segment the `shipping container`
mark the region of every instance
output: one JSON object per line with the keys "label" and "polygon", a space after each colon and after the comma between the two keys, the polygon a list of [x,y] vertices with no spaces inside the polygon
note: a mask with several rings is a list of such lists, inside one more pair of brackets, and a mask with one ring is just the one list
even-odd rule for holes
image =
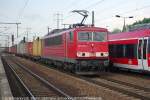
{"label": "shipping container", "polygon": [[42,50],[42,40],[38,38],[35,40],[33,40],[33,56],[41,56]]}
{"label": "shipping container", "polygon": [[32,55],[33,53],[33,42],[26,42],[26,51],[27,49],[26,55]]}
{"label": "shipping container", "polygon": [[12,45],[14,46],[11,46],[9,50],[10,50],[10,53],[16,53],[17,51],[17,45]]}
{"label": "shipping container", "polygon": [[26,44],[25,42],[21,41],[17,46],[17,53],[20,54],[26,54],[27,53]]}

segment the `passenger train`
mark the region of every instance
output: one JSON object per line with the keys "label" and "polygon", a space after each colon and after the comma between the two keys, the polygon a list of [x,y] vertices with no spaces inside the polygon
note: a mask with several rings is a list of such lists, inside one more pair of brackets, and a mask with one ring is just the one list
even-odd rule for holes
{"label": "passenger train", "polygon": [[109,37],[109,45],[110,61],[115,67],[129,69],[129,70],[142,71],[150,71],[150,29],[141,29],[139,30],[135,30],[128,32],[123,32],[115,34],[110,34]]}

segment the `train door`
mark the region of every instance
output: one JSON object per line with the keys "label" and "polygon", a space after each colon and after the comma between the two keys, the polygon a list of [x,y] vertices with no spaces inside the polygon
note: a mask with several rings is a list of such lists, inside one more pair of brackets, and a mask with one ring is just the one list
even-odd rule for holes
{"label": "train door", "polygon": [[145,70],[150,70],[148,66],[148,37],[144,37],[146,38],[140,38],[138,41],[138,65],[140,69]]}
{"label": "train door", "polygon": [[74,39],[74,32],[70,31],[67,35],[68,36],[67,39],[67,49],[68,57],[73,57],[74,52],[73,54],[74,50],[73,47],[74,49],[74,44],[73,46],[74,42],[73,43]]}

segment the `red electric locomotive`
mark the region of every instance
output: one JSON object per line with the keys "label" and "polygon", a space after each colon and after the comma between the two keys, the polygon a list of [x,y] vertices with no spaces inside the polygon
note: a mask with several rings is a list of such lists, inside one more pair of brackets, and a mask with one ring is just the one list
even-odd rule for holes
{"label": "red electric locomotive", "polygon": [[47,60],[49,63],[53,63],[61,67],[65,66],[65,68],[69,69],[79,74],[88,73],[99,72],[100,70],[104,70],[108,65],[109,64],[108,59],[108,50],[107,33],[108,33],[107,29],[95,27],[89,26],[91,27],[86,26],[82,26],[80,27],[76,27],[68,29],[57,30],[53,31],[43,38],[43,49],[42,58]]}
{"label": "red electric locomotive", "polygon": [[110,34],[109,37],[110,60],[113,64],[115,67],[128,69],[137,70],[146,71],[150,71],[150,29],[140,29],[142,30],[137,30],[129,32],[125,32],[114,34]]}
{"label": "red electric locomotive", "polygon": [[47,35],[43,38],[42,47],[42,59],[48,63],[52,63],[58,66],[60,67],[58,68],[68,69],[78,74],[95,74],[95,73],[105,69],[109,64],[108,55],[108,40],[107,42],[108,37],[108,33],[107,29],[103,28],[94,27],[94,12],[93,15],[92,25],[87,25],[83,24],[84,21],[88,15],[86,10],[75,10],[71,12],[75,12],[78,13],[84,17],[80,24],[74,24],[67,29],[58,29],[54,30]]}

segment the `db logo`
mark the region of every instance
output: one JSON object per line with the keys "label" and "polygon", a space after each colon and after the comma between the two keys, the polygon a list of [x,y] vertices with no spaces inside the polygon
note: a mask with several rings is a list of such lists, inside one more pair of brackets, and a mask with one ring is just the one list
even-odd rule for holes
{"label": "db logo", "polygon": [[132,64],[132,60],[130,60],[129,59],[128,64]]}

